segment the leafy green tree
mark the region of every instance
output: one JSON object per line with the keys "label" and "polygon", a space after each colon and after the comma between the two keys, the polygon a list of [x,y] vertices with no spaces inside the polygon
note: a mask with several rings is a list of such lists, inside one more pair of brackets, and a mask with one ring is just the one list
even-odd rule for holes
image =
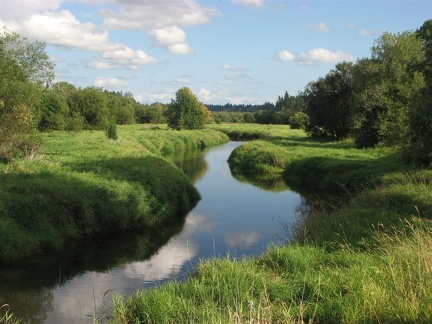
{"label": "leafy green tree", "polygon": [[52,71],[53,67],[45,51],[45,44],[36,41],[31,43],[17,34],[4,29],[0,36],[0,160],[9,161],[16,156],[32,156],[40,145],[40,141],[35,135],[39,114],[38,109],[41,95],[45,85],[50,83],[54,76]]}
{"label": "leafy green tree", "polygon": [[171,103],[167,106],[166,116],[168,123],[168,127],[178,130],[183,129],[200,129],[204,128],[206,120],[206,113],[204,109],[205,106],[199,101],[189,88],[183,87],[176,92],[176,100],[172,99]]}
{"label": "leafy green tree", "polygon": [[353,63],[344,62],[336,65],[335,69],[331,70],[324,78],[319,78],[317,81],[309,83],[305,90],[306,100],[306,113],[309,117],[310,121],[305,130],[314,138],[326,138],[336,140],[340,140],[348,137],[350,133],[350,108],[352,80]]}
{"label": "leafy green tree", "polygon": [[309,116],[306,114],[302,112],[298,112],[296,113],[290,117],[289,122],[291,129],[301,129],[305,130],[307,127],[309,123]]}
{"label": "leafy green tree", "polygon": [[4,27],[3,32],[0,36],[0,46],[5,52],[9,54],[20,68],[22,72],[30,83],[44,86],[51,83],[55,76],[53,71],[54,63],[50,61],[49,57],[45,50],[45,44],[39,41],[29,42],[26,37],[22,37],[18,34],[10,31]]}
{"label": "leafy green tree", "polygon": [[105,129],[106,126],[109,120],[109,116],[107,104],[107,96],[103,92],[98,89],[92,87],[88,87],[72,94],[70,100],[70,108],[71,112],[77,116],[81,115],[84,119],[85,127],[91,129]]}
{"label": "leafy green tree", "polygon": [[415,69],[425,58],[421,48],[421,42],[412,31],[398,34],[384,33],[375,43],[372,49],[372,57],[359,62],[355,70],[354,77],[355,88],[353,92],[353,131],[357,145],[361,147],[370,147],[380,143],[398,148],[404,148],[409,143],[409,125],[410,107],[412,107],[412,101],[424,84],[423,74]]}
{"label": "leafy green tree", "polygon": [[426,59],[420,64],[418,69],[422,72],[425,78],[425,85],[420,91],[418,95],[414,100],[413,107],[410,117],[410,124],[409,128],[410,140],[410,144],[407,150],[408,155],[414,159],[415,161],[425,165],[432,166],[432,20],[427,20],[416,32],[417,37],[422,41],[422,49]]}
{"label": "leafy green tree", "polygon": [[69,113],[69,108],[67,104],[66,99],[59,94],[51,90],[47,90],[43,93],[40,105],[40,114],[38,126],[38,129],[42,131],[57,130],[64,130],[66,126],[66,118]]}
{"label": "leafy green tree", "polygon": [[247,112],[243,114],[243,119],[245,123],[255,123],[256,121],[253,113],[249,112]]}
{"label": "leafy green tree", "polygon": [[135,109],[135,117],[138,123],[142,123],[161,124],[167,122],[165,115],[166,107],[162,104],[157,102],[150,105],[138,105]]}

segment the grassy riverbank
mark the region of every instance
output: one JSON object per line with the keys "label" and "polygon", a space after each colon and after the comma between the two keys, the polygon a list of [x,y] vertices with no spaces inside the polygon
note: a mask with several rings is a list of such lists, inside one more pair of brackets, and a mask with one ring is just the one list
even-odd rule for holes
{"label": "grassy riverbank", "polygon": [[59,132],[43,134],[44,141],[43,152],[31,160],[20,161],[9,164],[0,164],[0,262],[10,262],[36,253],[46,249],[60,249],[66,239],[71,239],[87,236],[104,236],[124,231],[156,228],[183,216],[200,200],[199,194],[184,173],[163,157],[189,149],[198,149],[226,142],[228,138],[222,133],[210,130],[192,131],[170,131],[157,128],[150,129],[140,125],[118,127],[119,139],[115,141],[107,139],[103,131],[90,131],[73,133]]}
{"label": "grassy riverbank", "polygon": [[289,130],[286,126],[214,125],[215,129],[222,130],[234,138],[260,138],[235,150],[230,159],[231,168],[254,181],[256,174],[280,174],[292,188],[310,187],[316,192],[331,191],[338,194],[331,200],[316,199],[308,214],[300,220],[295,232],[297,240],[283,247],[271,247],[260,258],[236,260],[229,257],[202,262],[196,274],[183,283],[171,283],[154,290],[140,292],[128,298],[117,297],[109,321],[115,323],[142,322],[147,323],[246,323],[341,322],[347,323],[372,322],[415,322],[426,323],[432,321],[432,227],[430,223],[432,216],[432,171],[401,164],[397,153],[384,149],[357,150],[350,141],[332,143],[311,141],[300,131]]}

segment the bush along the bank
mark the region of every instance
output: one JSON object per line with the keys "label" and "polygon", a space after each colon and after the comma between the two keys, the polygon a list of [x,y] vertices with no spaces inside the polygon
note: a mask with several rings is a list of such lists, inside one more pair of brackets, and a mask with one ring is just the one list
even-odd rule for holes
{"label": "bush along the bank", "polygon": [[77,171],[66,171],[60,170],[6,174],[1,174],[0,201],[0,237],[1,245],[0,260],[9,261],[32,254],[42,248],[60,248],[65,238],[87,235],[105,235],[122,231],[162,226],[164,222],[175,217],[182,217],[199,201],[199,194],[183,173],[166,161],[158,157],[149,156],[140,158],[126,158],[100,161],[83,166],[77,165]]}

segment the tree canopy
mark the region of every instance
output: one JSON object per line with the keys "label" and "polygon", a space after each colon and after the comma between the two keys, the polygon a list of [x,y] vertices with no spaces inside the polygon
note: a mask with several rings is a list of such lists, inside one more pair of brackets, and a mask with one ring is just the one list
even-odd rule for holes
{"label": "tree canopy", "polygon": [[176,130],[185,129],[199,129],[203,128],[206,122],[210,117],[210,113],[205,105],[199,101],[189,88],[183,87],[176,92],[176,98],[171,101],[167,108],[166,115],[169,127]]}
{"label": "tree canopy", "polygon": [[432,162],[432,26],[432,20],[427,20],[416,32],[408,31],[396,34],[385,33],[376,40],[371,50],[371,57],[359,59],[354,63],[340,63],[324,77],[309,83],[305,89],[306,107],[305,111],[309,118],[309,123],[305,130],[313,137],[324,137],[336,140],[352,137],[359,148],[371,147],[382,145],[394,148],[403,152],[408,160],[414,160],[430,166]]}
{"label": "tree canopy", "polygon": [[52,70],[54,65],[50,62],[43,43],[37,42],[30,43],[26,38],[22,38],[17,34],[4,29],[0,36],[0,160],[9,161],[16,155],[21,156],[32,154],[39,145],[38,140],[31,134],[35,131],[39,116],[38,109],[44,85],[51,82],[54,75]]}

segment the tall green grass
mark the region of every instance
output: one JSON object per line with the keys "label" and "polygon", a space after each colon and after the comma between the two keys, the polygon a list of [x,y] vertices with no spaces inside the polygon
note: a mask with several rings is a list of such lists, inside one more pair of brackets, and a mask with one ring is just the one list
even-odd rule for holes
{"label": "tall green grass", "polygon": [[281,175],[290,187],[313,189],[315,193],[332,192],[332,199],[318,199],[306,208],[295,229],[295,240],[283,246],[269,247],[268,251],[258,258],[237,260],[230,257],[202,262],[194,275],[182,283],[174,282],[152,290],[139,292],[131,297],[117,297],[109,317],[111,323],[203,323],[395,323],[432,323],[432,170],[421,170],[401,163],[396,152],[381,148],[365,150],[355,149],[350,141],[328,143],[310,141],[305,135],[282,126],[234,125],[212,126],[235,138],[248,138],[260,138],[236,149],[230,158],[230,165],[245,179],[261,174]]}
{"label": "tall green grass", "polygon": [[432,320],[432,250],[431,229],[407,223],[403,231],[390,232],[376,237],[376,244],[380,248],[371,248],[361,252],[355,251],[348,246],[330,253],[324,247],[293,244],[287,246],[271,248],[260,258],[236,260],[231,258],[215,259],[201,263],[195,275],[182,283],[170,283],[153,290],[141,291],[130,297],[116,297],[112,311],[108,316],[110,323],[314,323],[336,323],[415,322],[426,323]]}
{"label": "tall green grass", "polygon": [[108,235],[129,230],[156,229],[166,223],[182,217],[199,201],[200,196],[185,174],[163,157],[170,154],[184,150],[197,149],[225,142],[229,139],[220,132],[208,130],[178,132],[158,129],[154,130],[146,129],[138,125],[118,127],[118,138],[115,142],[105,137],[103,130],[73,133],[57,132],[44,134],[44,154],[31,159],[0,166],[0,262],[10,262],[48,248],[53,249],[60,249],[66,239],[97,235]]}

